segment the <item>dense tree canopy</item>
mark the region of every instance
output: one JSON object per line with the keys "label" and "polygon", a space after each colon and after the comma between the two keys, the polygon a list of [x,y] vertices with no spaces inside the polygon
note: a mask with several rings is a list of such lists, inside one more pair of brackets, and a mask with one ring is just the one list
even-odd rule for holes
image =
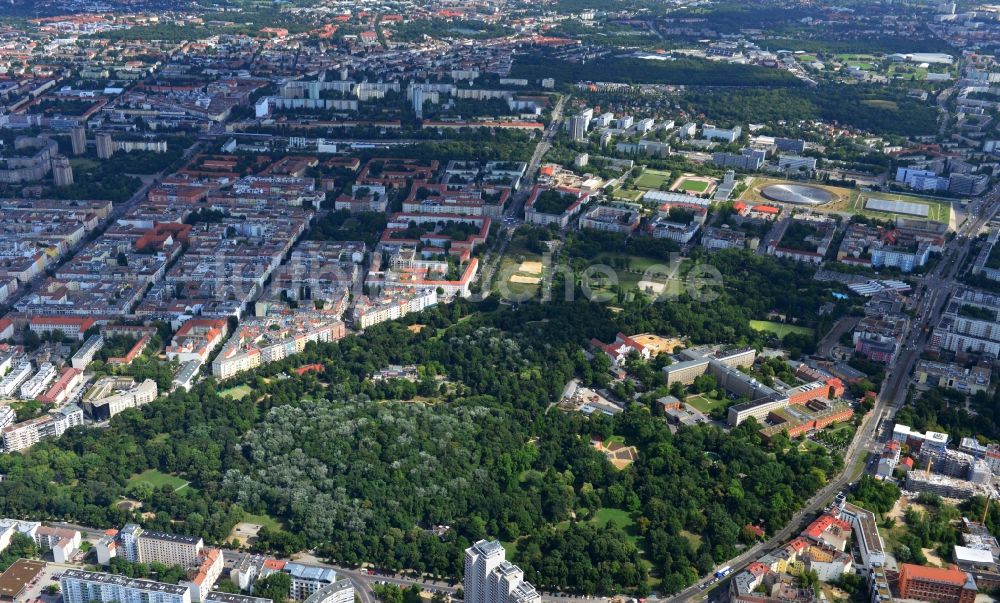
{"label": "dense tree canopy", "polygon": [[[749,328],[748,321],[774,309],[815,320],[815,308],[826,291],[799,268],[744,253],[720,253],[710,257],[725,279],[718,301],[701,305],[686,297],[657,304],[637,300],[620,313],[587,301],[501,305],[493,298],[476,305],[462,300],[407,318],[422,329],[391,321],[335,343],[309,344],[303,353],[220,384],[210,380],[114,417],[108,430],[72,429],[61,438],[40,443],[28,453],[0,456],[0,515],[63,519],[104,527],[135,520],[151,528],[198,534],[213,542],[227,541],[231,527],[248,513],[267,513],[282,526],[267,530],[258,546],[286,553],[306,546],[341,564],[369,562],[393,569],[408,568],[459,579],[463,549],[478,538],[499,538],[514,544],[510,554],[537,584],[586,593],[648,590],[647,573],[662,581],[664,591],[677,591],[737,552],[748,523],[776,530],[840,467],[841,460],[822,451],[762,447],[753,421],[727,434],[713,426],[683,427],[675,434],[644,402],[613,418],[562,412],[552,408],[569,379],[606,375],[607,365],[587,360],[583,350],[592,337],[609,342],[617,331],[683,333],[695,341],[758,344],[761,336]],[[184,478],[190,487],[145,489],[141,515],[118,507],[133,475],[152,469]],[[637,461],[617,470],[590,442],[614,436],[637,448]],[[417,384],[370,379],[372,373],[391,364],[419,366]],[[232,398],[218,392],[237,384],[249,385],[250,395]],[[325,370],[299,375],[289,369],[308,363],[321,363]],[[632,362],[637,373],[653,383],[656,370]],[[430,528],[451,526],[441,537]]]}

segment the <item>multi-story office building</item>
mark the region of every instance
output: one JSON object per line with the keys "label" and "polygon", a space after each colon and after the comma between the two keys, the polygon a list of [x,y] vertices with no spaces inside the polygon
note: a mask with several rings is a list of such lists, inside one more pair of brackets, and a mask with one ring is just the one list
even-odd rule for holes
{"label": "multi-story office building", "polygon": [[83,405],[90,417],[97,421],[104,421],[127,409],[139,407],[155,400],[158,394],[158,389],[155,381],[147,379],[138,385],[131,377],[114,377],[108,376],[100,379],[88,390],[83,399]]}
{"label": "multi-story office building", "polygon": [[[337,582],[337,575],[333,569],[297,563],[285,563],[283,571],[291,577],[290,598],[302,602],[324,588],[333,585]],[[350,598],[353,602],[353,591]]]}
{"label": "multi-story office building", "polygon": [[782,154],[779,157],[779,161],[778,165],[780,169],[792,171],[802,170],[807,171],[815,171],[817,164],[816,158]]}
{"label": "multi-story office building", "polygon": [[702,128],[702,137],[706,140],[716,140],[731,144],[739,140],[742,133],[741,127],[737,126],[731,129],[719,128],[713,125],[708,124],[704,124]]}
{"label": "multi-story office building", "polygon": [[60,581],[61,591],[64,603],[191,603],[191,596],[188,587],[145,580],[133,579],[118,575],[85,571],[76,569],[67,569],[62,574]]}
{"label": "multi-story office building", "polygon": [[465,551],[465,580],[464,585],[465,599],[466,603],[539,603],[540,597],[533,586],[523,580],[523,573],[521,569],[505,560],[505,551],[498,541],[480,540]]}
{"label": "multi-story office building", "polygon": [[958,569],[950,569],[928,567],[911,564],[902,564],[899,573],[899,590],[901,598],[928,601],[939,603],[971,603],[975,601],[978,593],[978,589],[974,580],[971,575]]}
{"label": "multi-story office building", "polygon": [[1000,296],[987,292],[965,288],[955,293],[948,303],[938,325],[934,330],[931,339],[932,346],[957,353],[970,353],[987,355],[995,358],[1000,357],[1000,321],[998,317],[1000,310]]}

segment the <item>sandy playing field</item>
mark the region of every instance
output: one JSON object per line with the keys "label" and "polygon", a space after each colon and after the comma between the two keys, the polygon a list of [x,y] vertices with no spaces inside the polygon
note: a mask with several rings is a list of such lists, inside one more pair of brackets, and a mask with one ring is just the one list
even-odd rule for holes
{"label": "sandy playing field", "polygon": [[541,275],[543,270],[543,263],[536,261],[525,261],[520,264],[518,271],[523,273],[537,275]]}
{"label": "sandy playing field", "polygon": [[637,285],[640,290],[644,292],[651,292],[656,295],[662,294],[666,286],[666,283],[652,281],[640,280]]}
{"label": "sandy playing field", "polygon": [[656,355],[662,353],[672,353],[675,348],[685,346],[683,340],[676,338],[666,338],[651,334],[640,334],[631,337],[637,342],[651,349],[651,354]]}
{"label": "sandy playing field", "polygon": [[526,284],[538,284],[542,281],[540,277],[535,277],[519,275],[512,275],[509,280],[513,283]]}

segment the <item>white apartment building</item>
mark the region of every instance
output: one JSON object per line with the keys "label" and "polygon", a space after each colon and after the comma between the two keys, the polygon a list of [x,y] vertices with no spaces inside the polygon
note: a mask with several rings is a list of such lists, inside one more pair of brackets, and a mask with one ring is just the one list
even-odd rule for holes
{"label": "white apartment building", "polygon": [[20,389],[21,399],[33,399],[45,392],[51,382],[55,380],[57,373],[55,366],[50,363],[43,363],[39,368],[38,372],[23,384]]}
{"label": "white apartment building", "polygon": [[14,410],[8,405],[0,405],[0,430],[12,424],[16,421],[16,415]]}
{"label": "white apartment building", "polygon": [[437,293],[435,289],[427,289],[423,290],[415,290],[412,294],[402,293],[390,296],[383,300],[376,299],[367,304],[360,302],[354,307],[353,322],[355,328],[365,329],[385,321],[398,319],[411,312],[417,312],[437,304]]}
{"label": "white apartment building", "polygon": [[200,563],[195,569],[191,570],[187,580],[180,582],[180,585],[189,587],[192,601],[202,603],[207,600],[213,587],[223,572],[224,562],[221,550],[213,548],[207,548],[202,551],[199,559]]}
{"label": "white apartment building", "polygon": [[61,591],[64,603],[192,603],[189,589],[183,586],[129,578],[123,576],[72,569],[63,570],[60,580]]}
{"label": "white apartment building", "polygon": [[32,372],[33,368],[30,362],[25,361],[18,364],[4,378],[0,383],[0,397],[11,397],[18,391],[22,383],[28,379]]}
{"label": "white apartment building", "polygon": [[104,340],[102,335],[98,334],[94,334],[86,340],[79,350],[71,357],[71,366],[79,371],[83,371],[92,361],[97,352],[104,347]]}
{"label": "white apartment building", "polygon": [[[205,549],[203,541],[200,537],[145,530],[139,525],[131,523],[126,525],[115,535],[102,538],[97,547],[99,561],[102,565],[109,563],[111,558],[120,557],[130,562],[151,563],[155,562],[167,565],[176,565],[186,568],[194,568],[205,569],[207,574],[215,571],[210,565],[214,560]],[[210,562],[208,566],[204,566],[206,560]]]}
{"label": "white apartment building", "polygon": [[27,521],[6,518],[0,520],[0,551],[5,550],[10,544],[12,538],[15,533],[20,533],[25,535],[32,539],[36,539],[36,533],[41,524],[39,522]]}
{"label": "white apartment building", "polygon": [[713,140],[722,141],[731,144],[735,142],[740,138],[742,131],[740,125],[730,129],[719,128],[713,125],[708,124],[704,124],[702,128],[702,138],[706,140]]}
{"label": "white apartment building", "polygon": [[972,289],[962,289],[953,295],[932,334],[931,343],[934,347],[960,353],[968,352],[1000,357],[1000,322],[997,317],[1000,316],[1000,296],[994,294]]}
{"label": "white apartment building", "polygon": [[342,579],[319,589],[310,595],[303,603],[353,603],[355,596],[354,587],[349,579]]}
{"label": "white apartment building", "polygon": [[8,453],[26,449],[43,439],[50,437],[57,437],[63,434],[69,428],[84,424],[83,410],[74,404],[71,404],[51,411],[46,415],[8,426],[2,429],[4,447]]}
{"label": "white apartment building", "polygon": [[40,526],[35,530],[34,539],[40,550],[51,551],[55,563],[68,563],[79,549],[82,541],[82,534],[78,531],[70,529],[45,526]]}
{"label": "white apartment building", "polygon": [[138,536],[138,561],[142,563],[158,562],[167,565],[177,565],[188,568],[197,566],[200,561],[200,554],[205,545],[200,537],[142,530]]}
{"label": "white apartment building", "polygon": [[540,596],[531,585],[523,580],[523,572],[516,566],[505,560],[505,551],[498,541],[481,540],[465,550],[465,581],[463,585],[466,603],[539,603]]}

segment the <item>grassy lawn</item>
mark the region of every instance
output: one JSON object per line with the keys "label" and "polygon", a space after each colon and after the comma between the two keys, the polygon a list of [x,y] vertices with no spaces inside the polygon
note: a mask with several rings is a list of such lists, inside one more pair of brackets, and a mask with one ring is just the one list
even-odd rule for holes
{"label": "grassy lawn", "polygon": [[725,405],[728,401],[725,399],[714,399],[702,394],[697,394],[688,397],[685,402],[703,414],[708,415],[715,409]]}
{"label": "grassy lawn", "polygon": [[530,278],[538,278],[544,275],[520,273],[521,260],[528,261],[540,261],[542,257],[518,250],[512,253],[510,247],[502,260],[500,266],[495,275],[493,285],[494,289],[503,293],[508,293],[517,298],[532,298],[537,296],[541,287],[540,283],[526,283],[512,282],[511,278],[518,275]]}
{"label": "grassy lawn", "polygon": [[251,394],[252,390],[249,386],[244,384],[221,391],[220,396],[229,398],[235,400],[239,400]]}
{"label": "grassy lawn", "polygon": [[244,513],[242,521],[248,523],[256,524],[267,527],[270,529],[277,530],[282,529],[282,523],[266,514],[252,514],[245,512]]}
{"label": "grassy lawn", "polygon": [[657,190],[665,183],[669,181],[671,174],[668,172],[647,169],[642,174],[635,182],[636,188],[651,190]]}
{"label": "grassy lawn", "polygon": [[613,198],[630,202],[640,202],[644,194],[644,191],[639,190],[619,188],[612,193]]}
{"label": "grassy lawn", "polygon": [[189,482],[179,477],[173,475],[167,474],[155,469],[150,469],[138,474],[131,476],[128,481],[129,485],[142,482],[145,482],[158,489],[165,485],[171,486],[175,490],[179,490],[187,486]]}
{"label": "grassy lawn", "polygon": [[101,164],[97,161],[92,159],[82,158],[75,158],[70,160],[71,167],[75,170],[88,171],[95,169]]}
{"label": "grassy lawn", "polygon": [[627,271],[643,272],[652,266],[667,266],[668,262],[664,260],[620,253],[602,253],[594,258],[593,264],[603,264],[614,267],[616,266],[616,261],[627,261]]}
{"label": "grassy lawn", "polygon": [[693,549],[696,550],[699,548],[702,542],[702,538],[700,535],[690,532],[686,530],[681,530],[680,534],[687,539],[691,544]]}
{"label": "grassy lawn", "polygon": [[757,320],[750,320],[750,327],[757,331],[768,332],[773,334],[780,338],[790,333],[794,333],[803,335],[812,336],[814,331],[810,328],[773,322]]}
{"label": "grassy lawn", "polygon": [[875,99],[868,100],[863,100],[861,103],[872,107],[893,110],[898,110],[898,104],[892,101]]}
{"label": "grassy lawn", "polygon": [[633,526],[634,522],[629,513],[625,510],[613,508],[601,508],[595,514],[594,521],[598,526],[603,527],[613,521],[619,527],[627,531]]}

